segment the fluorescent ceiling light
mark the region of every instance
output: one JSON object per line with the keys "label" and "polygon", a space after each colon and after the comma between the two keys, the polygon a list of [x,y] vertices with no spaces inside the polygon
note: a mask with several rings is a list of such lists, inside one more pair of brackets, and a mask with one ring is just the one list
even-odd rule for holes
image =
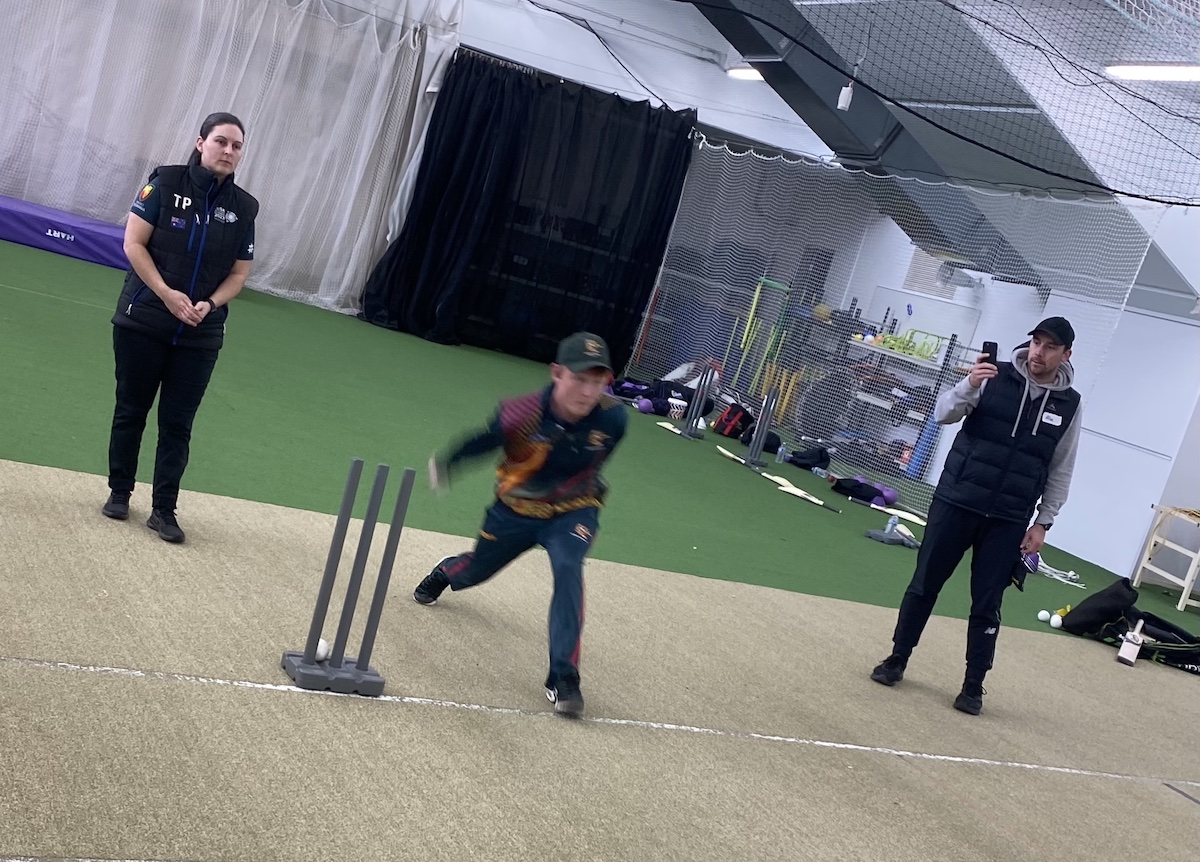
{"label": "fluorescent ceiling light", "polygon": [[899,103],[907,108],[918,109],[948,110],[972,112],[992,112],[1036,115],[1041,113],[1040,109],[1027,106],[972,104],[931,101],[903,101]]}
{"label": "fluorescent ceiling light", "polygon": [[1125,80],[1145,81],[1200,82],[1200,65],[1172,64],[1138,64],[1134,65],[1116,65],[1107,67],[1105,71],[1109,76]]}
{"label": "fluorescent ceiling light", "polygon": [[756,68],[748,67],[738,67],[727,70],[727,74],[731,77],[739,80],[754,81],[760,81],[764,80],[760,72]]}
{"label": "fluorescent ceiling light", "polygon": [[960,267],[973,267],[974,265],[972,261],[952,251],[938,248],[922,249],[927,255],[945,263]]}

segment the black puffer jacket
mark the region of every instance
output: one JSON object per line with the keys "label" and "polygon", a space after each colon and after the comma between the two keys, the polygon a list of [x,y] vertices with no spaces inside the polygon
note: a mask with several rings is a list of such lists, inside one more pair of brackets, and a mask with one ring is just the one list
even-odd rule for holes
{"label": "black puffer jacket", "polygon": [[[157,181],[161,203],[158,218],[147,248],[165,284],[188,295],[195,302],[209,298],[229,274],[252,231],[259,206],[255,198],[235,184],[232,175],[219,184],[211,172],[200,166],[175,165],[158,167],[149,178]],[[128,271],[112,323],[116,326],[130,328],[182,347],[221,348],[228,307],[215,308],[196,328],[180,322],[132,269]]]}
{"label": "black puffer jacket", "polygon": [[945,461],[945,467],[935,493],[937,498],[989,517],[1012,521],[1027,522],[1045,488],[1055,450],[1074,420],[1080,404],[1080,395],[1072,388],[1056,391],[1047,390],[1042,399],[1029,399],[1026,380],[1011,363],[1000,362],[998,375],[987,382],[977,406],[967,417]]}

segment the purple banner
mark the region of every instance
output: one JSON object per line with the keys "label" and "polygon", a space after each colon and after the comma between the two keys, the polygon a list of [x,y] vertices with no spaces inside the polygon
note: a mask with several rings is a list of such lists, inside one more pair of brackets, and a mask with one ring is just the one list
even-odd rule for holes
{"label": "purple banner", "polygon": [[124,227],[9,197],[0,196],[0,239],[29,246],[123,270],[130,266],[123,250]]}

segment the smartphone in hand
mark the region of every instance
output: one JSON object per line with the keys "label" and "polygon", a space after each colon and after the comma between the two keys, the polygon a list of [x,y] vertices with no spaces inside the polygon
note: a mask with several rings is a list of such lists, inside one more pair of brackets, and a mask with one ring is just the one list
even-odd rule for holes
{"label": "smartphone in hand", "polygon": [[986,360],[992,364],[996,364],[998,360],[998,346],[996,342],[992,341],[984,341],[982,349],[982,353],[988,355]]}

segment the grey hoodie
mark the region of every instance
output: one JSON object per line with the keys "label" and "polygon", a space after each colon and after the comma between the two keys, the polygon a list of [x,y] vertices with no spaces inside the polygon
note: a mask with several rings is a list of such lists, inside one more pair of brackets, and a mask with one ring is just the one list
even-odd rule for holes
{"label": "grey hoodie", "polygon": [[[1036,523],[1048,526],[1052,524],[1067,499],[1078,447],[1083,407],[1081,403],[1065,433],[1055,449],[1050,464],[1046,485],[1037,508]],[[1038,417],[1032,433],[1036,434],[1049,392],[1066,390],[1072,386],[1075,371],[1068,360],[1060,365],[1054,382],[1045,387],[1031,379],[1027,367],[1028,348],[1022,346],[1013,352],[1011,361],[1015,369],[1025,380],[1026,408],[1038,410]],[[969,378],[965,377],[957,385],[942,394],[935,405],[935,418],[938,423],[948,425],[958,423],[976,407],[987,381],[978,389],[972,388]],[[1014,420],[1014,434],[1020,420],[1019,413]],[[1036,407],[1029,402],[1040,402]]]}

